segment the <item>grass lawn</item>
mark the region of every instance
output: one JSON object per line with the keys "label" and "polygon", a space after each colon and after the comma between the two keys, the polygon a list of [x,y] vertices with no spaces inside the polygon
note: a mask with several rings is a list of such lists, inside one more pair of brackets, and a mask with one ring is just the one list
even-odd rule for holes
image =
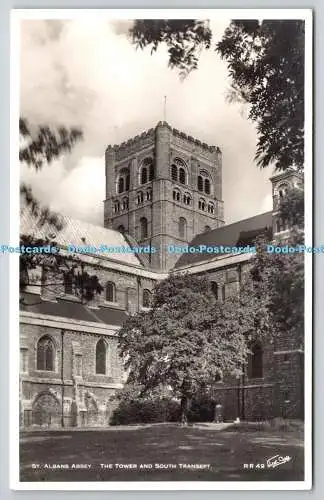
{"label": "grass lawn", "polygon": [[[244,426],[232,426],[221,430],[202,425],[183,427],[172,424],[157,424],[153,425],[112,427],[103,430],[87,431],[39,431],[22,433],[20,447],[21,481],[189,481],[303,481],[304,465],[303,431],[300,427],[289,431],[270,429],[265,430]],[[290,456],[290,460],[273,468],[267,468],[267,460],[275,455]],[[181,467],[180,464],[207,465],[204,469]],[[70,468],[46,468],[45,463],[49,466],[67,464]],[[72,464],[86,464],[86,469],[72,468]],[[243,464],[255,464],[253,469],[245,469]],[[126,464],[134,467],[125,469]],[[150,467],[144,469],[141,464]]]}

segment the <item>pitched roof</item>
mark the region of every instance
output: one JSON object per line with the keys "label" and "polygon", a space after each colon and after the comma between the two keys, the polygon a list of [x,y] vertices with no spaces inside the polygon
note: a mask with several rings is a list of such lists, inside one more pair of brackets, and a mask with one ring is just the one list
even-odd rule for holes
{"label": "pitched roof", "polygon": [[[116,252],[98,253],[95,257],[105,256],[124,263],[139,266],[143,266],[143,260],[138,259],[138,255],[130,251],[132,246],[125,236],[118,231],[91,224],[87,222],[74,219],[67,216],[59,216],[63,223],[63,228],[59,231],[55,231],[52,226],[46,223],[41,227],[37,224],[37,219],[33,216],[28,208],[24,208],[21,213],[20,220],[20,233],[24,235],[34,235],[38,238],[44,238],[48,237],[54,240],[59,245],[65,247],[71,245],[83,247],[88,246],[100,247],[102,245],[113,247],[124,247],[126,251]],[[55,233],[55,238],[51,236]]]}
{"label": "pitched roof", "polygon": [[[271,211],[227,225],[215,229],[198,235],[189,243],[189,246],[197,246],[201,245],[212,246],[242,246],[251,245],[257,236],[266,231],[271,231],[272,225],[272,211]],[[205,262],[212,259],[215,259],[215,254],[209,253],[183,253],[176,263],[174,268],[178,268],[201,262]]]}
{"label": "pitched roof", "polygon": [[118,326],[121,326],[127,317],[125,311],[111,307],[101,306],[98,308],[90,308],[75,301],[64,299],[57,299],[57,301],[48,301],[44,300],[38,295],[28,293],[24,293],[20,296],[23,300],[20,304],[20,309],[23,311],[47,315],[52,316],[56,316],[68,318],[72,320],[84,321],[101,323]]}

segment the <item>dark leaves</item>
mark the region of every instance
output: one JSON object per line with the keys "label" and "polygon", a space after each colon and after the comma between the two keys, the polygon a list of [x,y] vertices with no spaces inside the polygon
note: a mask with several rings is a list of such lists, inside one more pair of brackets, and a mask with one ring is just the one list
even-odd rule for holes
{"label": "dark leaves", "polygon": [[68,129],[64,127],[60,127],[56,129],[48,126],[39,126],[34,132],[26,119],[21,118],[19,122],[19,131],[21,136],[24,140],[19,152],[19,158],[20,162],[25,162],[28,166],[32,166],[37,170],[41,168],[46,164],[50,163],[64,154],[70,153],[73,147],[83,136],[82,131],[77,128],[72,128]]}

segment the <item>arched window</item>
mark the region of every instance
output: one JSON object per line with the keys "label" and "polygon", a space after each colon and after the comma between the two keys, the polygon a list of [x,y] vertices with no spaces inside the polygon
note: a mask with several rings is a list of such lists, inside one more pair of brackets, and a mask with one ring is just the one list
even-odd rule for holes
{"label": "arched window", "polygon": [[197,185],[198,191],[204,192],[205,194],[210,195],[211,193],[211,183],[209,173],[205,170],[201,170],[199,173],[197,180]]}
{"label": "arched window", "polygon": [[178,189],[174,189],[173,192],[173,200],[176,201],[180,201],[181,195],[180,196],[180,191]]}
{"label": "arched window", "polygon": [[142,191],[141,191],[137,193],[137,204],[142,204],[144,201],[144,196]]}
{"label": "arched window", "polygon": [[142,184],[146,184],[148,181],[148,177],[147,173],[148,175],[147,169],[144,165],[141,170],[141,176],[140,183]]}
{"label": "arched window", "polygon": [[55,349],[54,344],[51,338],[47,334],[39,339],[37,346],[37,370],[54,371],[55,359]]}
{"label": "arched window", "polygon": [[191,198],[190,194],[186,193],[185,193],[183,197],[183,200],[184,204],[189,205],[191,205]]}
{"label": "arched window", "polygon": [[124,177],[120,177],[118,180],[118,193],[123,193],[124,191]]}
{"label": "arched window", "polygon": [[249,357],[248,374],[249,378],[262,378],[263,376],[263,350],[261,344],[257,342],[250,347],[251,353]]}
{"label": "arched window", "polygon": [[117,229],[119,232],[124,233],[125,232],[125,228],[124,225],[119,225]]}
{"label": "arched window", "polygon": [[180,167],[179,170],[179,182],[182,184],[186,184],[186,174],[184,168]]}
{"label": "arched window", "polygon": [[145,184],[150,181],[152,181],[154,177],[154,168],[153,159],[151,158],[145,158],[142,163],[140,171],[140,184]]}
{"label": "arched window", "polygon": [[106,363],[107,347],[106,343],[104,339],[100,339],[97,343],[96,348],[96,374],[106,374]]}
{"label": "arched window", "polygon": [[147,201],[151,201],[152,199],[152,191],[150,188],[146,193],[146,199]]}
{"label": "arched window", "polygon": [[71,271],[70,271],[64,274],[64,293],[67,294],[73,294],[73,275]]}
{"label": "arched window", "polygon": [[208,205],[208,213],[214,214],[214,204],[211,202],[209,202]]}
{"label": "arched window", "polygon": [[146,218],[144,217],[140,219],[140,239],[143,239],[147,238],[148,234],[148,222]]}
{"label": "arched window", "polygon": [[171,177],[173,181],[177,181],[178,179],[178,171],[177,166],[173,164],[171,168]]}
{"label": "arched window", "polygon": [[286,194],[288,190],[288,185],[285,183],[281,184],[277,187],[278,191],[279,198],[283,198]]}
{"label": "arched window", "polygon": [[106,285],[106,301],[111,302],[115,302],[116,298],[116,291],[115,284],[112,282],[107,282]]}
{"label": "arched window", "polygon": [[114,203],[114,213],[118,213],[120,210],[120,205],[118,201],[117,201],[115,202]]}
{"label": "arched window", "polygon": [[126,191],[129,191],[130,183],[130,175],[129,170],[128,168],[124,168],[119,172],[117,180],[117,194],[120,194]]}
{"label": "arched window", "polygon": [[178,226],[178,230],[180,238],[185,239],[187,239],[187,222],[185,218],[181,217],[179,219]]}
{"label": "arched window", "polygon": [[171,166],[171,176],[172,180],[178,182],[182,184],[186,184],[187,183],[187,179],[186,166],[184,162],[184,161],[179,158],[175,158]]}
{"label": "arched window", "polygon": [[211,288],[214,295],[217,301],[219,298],[219,287],[217,283],[213,281],[212,283],[211,281]]}
{"label": "arched window", "polygon": [[142,303],[143,307],[148,308],[150,307],[151,303],[151,293],[148,289],[144,289],[143,292],[143,298]]}
{"label": "arched window", "polygon": [[124,198],[122,202],[122,204],[123,210],[127,210],[129,206],[129,203],[128,198]]}
{"label": "arched window", "polygon": [[198,208],[203,211],[205,211],[206,204],[204,199],[200,199],[198,203]]}
{"label": "arched window", "polygon": [[204,227],[204,232],[207,232],[211,230],[211,227],[207,225]]}

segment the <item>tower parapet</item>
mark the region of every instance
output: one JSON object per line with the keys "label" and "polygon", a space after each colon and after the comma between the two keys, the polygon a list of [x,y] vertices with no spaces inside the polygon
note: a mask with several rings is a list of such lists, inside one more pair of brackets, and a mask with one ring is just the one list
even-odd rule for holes
{"label": "tower parapet", "polygon": [[174,265],[177,256],[167,251],[168,244],[185,245],[197,234],[223,225],[224,221],[222,194],[222,161],[220,149],[216,146],[211,146],[170,126],[166,121],[160,121],[157,126],[118,145],[110,146],[106,149],[106,192],[104,225],[128,233],[141,244],[154,246],[156,251],[151,257],[151,265],[157,269],[167,271]]}

